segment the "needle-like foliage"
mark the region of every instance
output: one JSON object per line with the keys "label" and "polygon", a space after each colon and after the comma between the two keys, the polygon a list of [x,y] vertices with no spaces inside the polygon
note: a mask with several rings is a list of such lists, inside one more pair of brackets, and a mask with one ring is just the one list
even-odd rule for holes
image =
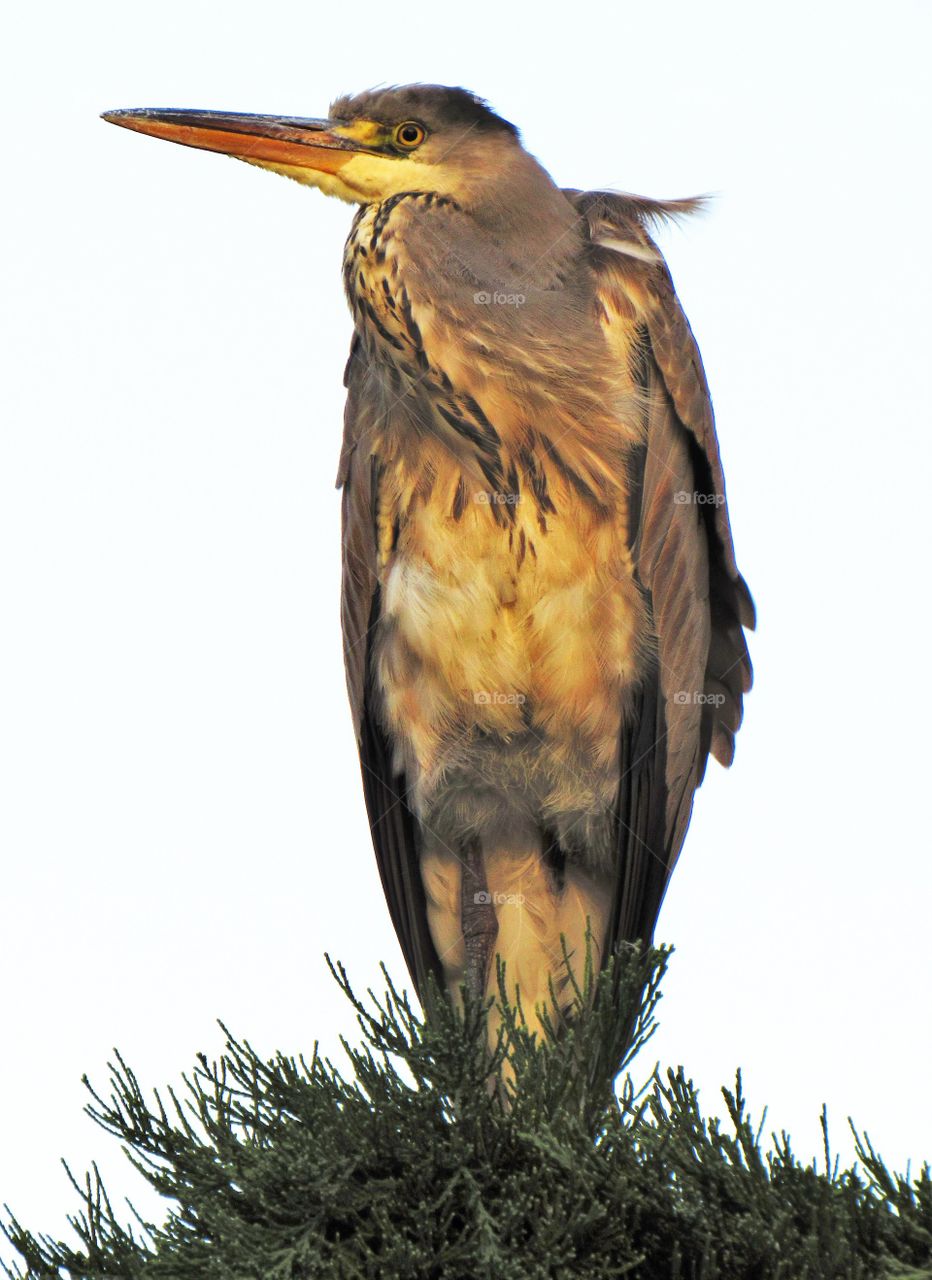
{"label": "needle-like foliage", "polygon": [[[83,1207],[69,1220],[77,1238],[72,1244],[26,1230],[8,1210],[4,1229],[20,1260],[5,1267],[8,1277],[85,1280],[359,1280],[376,1277],[434,1280],[528,1280],[631,1277],[651,1280],[902,1280],[932,1277],[932,1179],[928,1165],[912,1180],[890,1174],[866,1137],[857,1135],[858,1167],[842,1173],[830,1155],[826,1118],[824,1168],[798,1161],[785,1134],[763,1143],[763,1122],[752,1122],[738,1077],[734,1090],[724,1089],[725,1119],[703,1117],[693,1085],[682,1069],[654,1074],[637,1090],[627,1069],[652,1032],[666,952],[628,949],[579,996],[578,1016],[541,1045],[526,1032],[519,1011],[506,1011],[498,1052],[488,1057],[486,1008],[468,999],[462,1018],[437,996],[424,1020],[387,977],[384,997],[356,998],[341,966],[333,972],[358,1015],[362,1042],[345,1046],[351,1070],[344,1075],[315,1051],[309,1061],[279,1055],[268,1061],[231,1034],[219,1062],[200,1058],[181,1088],[147,1096],[129,1065],[117,1053],[106,1097],[90,1087],[92,1118],[123,1143],[136,1169],[168,1201],[165,1222],[124,1224],[111,1205],[95,1167],[77,1188]],[[626,1073],[617,1095],[604,1084],[620,1064]],[[508,1087],[489,1085],[506,1053]]]}

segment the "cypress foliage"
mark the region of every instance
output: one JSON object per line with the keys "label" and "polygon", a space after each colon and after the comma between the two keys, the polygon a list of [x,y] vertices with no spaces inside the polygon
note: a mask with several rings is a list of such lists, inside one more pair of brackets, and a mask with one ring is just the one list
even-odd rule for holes
{"label": "cypress foliage", "polygon": [[[182,1087],[147,1098],[130,1066],[117,1053],[107,1096],[90,1089],[89,1115],[122,1142],[135,1168],[168,1202],[165,1222],[120,1222],[95,1167],[76,1187],[83,1206],[69,1221],[77,1238],[72,1244],[26,1230],[8,1209],[4,1230],[21,1261],[3,1266],[8,1278],[94,1280],[361,1280],[378,1277],[424,1280],[615,1280],[917,1280],[932,1276],[932,1178],[928,1164],[914,1181],[890,1173],[865,1136],[855,1132],[859,1164],[842,1173],[831,1157],[824,1110],[824,1168],[799,1162],[785,1133],[762,1146],[763,1122],[753,1124],[738,1076],[734,1090],[723,1089],[725,1120],[703,1118],[692,1083],[683,1070],[656,1072],[637,1090],[627,1069],[651,1035],[667,951],[623,951],[595,982],[594,1003],[562,1031],[540,1046],[527,1034],[519,1013],[508,1013],[492,1063],[486,1047],[486,1009],[470,1001],[462,1018],[435,994],[425,1021],[387,977],[384,997],[356,998],[341,966],[333,972],[359,1017],[361,1044],[344,1043],[352,1070],[346,1077],[323,1057],[263,1059],[231,1034],[219,1062],[201,1056]],[[514,1087],[490,1090],[489,1079],[507,1051],[511,1057]],[[626,1074],[618,1095],[605,1086],[619,1065]]]}

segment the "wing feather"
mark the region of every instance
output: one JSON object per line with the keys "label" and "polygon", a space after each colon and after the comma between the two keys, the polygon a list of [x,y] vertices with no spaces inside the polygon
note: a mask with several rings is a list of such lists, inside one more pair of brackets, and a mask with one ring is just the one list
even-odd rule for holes
{"label": "wing feather", "polygon": [[343,488],[342,588],[341,613],[347,686],[358,746],[365,799],[380,877],[394,927],[418,996],[425,1000],[428,973],[442,979],[442,970],[428,930],[426,902],[420,872],[415,819],[406,801],[407,787],[404,775],[395,768],[392,746],[381,724],[371,686],[371,641],[379,616],[376,525],[377,467],[365,444],[381,411],[377,385],[369,377],[365,357],[357,340],[353,343],[345,377],[347,389],[343,444],[338,479]]}
{"label": "wing feather", "polygon": [[[646,441],[631,475],[637,518],[632,548],[639,580],[649,598],[656,640],[656,671],[642,692],[640,750],[629,729],[623,731],[618,812],[618,884],[610,940],[651,938],[667,881],[677,860],[710,752],[724,765],[730,765],[752,672],[744,631],[755,624],[753,600],[736,563],[711,400],[699,351],[663,258],[647,231],[648,223],[697,211],[701,201],[660,202],[608,192],[566,192],[588,223],[593,265],[608,292],[621,291],[630,305],[617,308],[618,315],[630,314],[632,300],[639,325],[640,373],[647,406]],[[643,726],[650,725],[654,741],[643,742]]]}

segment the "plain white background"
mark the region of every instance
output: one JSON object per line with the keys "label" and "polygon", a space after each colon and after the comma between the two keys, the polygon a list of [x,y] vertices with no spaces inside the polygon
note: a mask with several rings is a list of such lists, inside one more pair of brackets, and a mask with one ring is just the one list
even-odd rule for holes
{"label": "plain white background", "polygon": [[114,1043],[150,1085],[176,1081],[198,1050],[219,1051],[218,1016],[263,1051],[331,1048],[354,1024],[323,966],[324,949],[345,961],[360,988],[379,981],[378,961],[403,974],[371,853],[344,693],[338,629],[338,498],[333,488],[349,331],[338,269],[350,208],[245,165],[118,131],[96,118],[106,108],[167,105],[322,115],[335,94],[384,82],[460,82],[490,98],[562,184],[666,194],[719,193],[709,216],[662,238],[713,385],[740,563],[758,600],[757,681],[730,775],[712,765],[657,933],[676,946],[651,1059],[687,1064],[712,1112],[740,1064],[751,1100],[811,1158],[823,1099],[843,1155],[850,1112],[897,1167],[932,1156],[928,791],[929,176],[928,5],[788,4],[767,11],[737,3],[442,7],[207,4],[22,4],[7,10],[0,76],[3,118],[0,577],[2,939],[0,1194],[31,1225],[58,1232],[75,1201],[56,1160],[99,1161],[114,1191],[153,1208],[112,1142],[82,1116],[82,1070],[103,1086]]}

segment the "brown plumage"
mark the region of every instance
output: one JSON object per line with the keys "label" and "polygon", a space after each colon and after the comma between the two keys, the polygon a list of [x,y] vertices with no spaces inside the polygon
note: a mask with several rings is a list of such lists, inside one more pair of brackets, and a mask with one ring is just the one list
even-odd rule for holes
{"label": "brown plumage", "polygon": [[[400,200],[368,246],[383,273],[379,290],[404,299],[370,326],[357,276],[359,232],[380,220],[364,205],[347,246],[347,287],[359,330],[347,371],[348,402],[341,479],[344,486],[344,622],[348,676],[376,850],[394,923],[418,987],[432,969],[454,986],[464,975],[457,893],[466,839],[478,832],[501,894],[525,892],[526,904],[504,954],[532,1003],[559,974],[559,927],[578,950],[587,909],[604,955],[621,939],[650,939],[710,750],[728,765],[752,673],[742,628],[753,625],[752,601],[735,563],[709,395],[699,353],[648,225],[655,220],[692,213],[699,203],[567,191],[569,269],[585,276],[593,327],[578,325],[564,342],[502,327],[488,334],[485,311],[457,311],[450,294],[435,295],[422,263],[404,259],[424,196]],[[386,352],[384,327],[411,356],[412,380],[388,376],[386,396],[372,387]],[[406,575],[427,564],[436,597],[432,613],[415,591],[398,590]],[[451,202],[426,235],[457,245],[459,206]],[[559,595],[587,579],[594,584],[584,614],[554,606]],[[497,606],[481,611],[475,581],[485,573],[500,592]],[[543,635],[534,615],[553,607],[556,625]],[[501,944],[503,916],[518,909],[507,901],[495,906]],[[365,277],[374,310],[379,302],[369,259]],[[502,821],[503,792],[520,797]],[[478,689],[502,700],[470,705]],[[513,643],[521,650],[516,663],[502,649]],[[395,318],[413,310],[416,328]]]}
{"label": "brown plumage", "polygon": [[501,956],[534,1026],[551,981],[564,1005],[563,943],[578,961],[589,921],[599,957],[623,940],[649,941],[710,752],[727,766],[752,676],[743,630],[754,623],[752,600],[735,562],[711,404],[699,354],[649,224],[695,211],[696,201],[659,202],[618,193],[561,191],[521,145],[516,131],[465,90],[414,86],[340,99],[326,122],[184,113],[127,113],[116,122],[194,145],[227,151],[359,204],[344,256],[344,279],[356,329],[346,373],[347,401],[339,480],[343,488],[343,625],[347,681],[376,856],[392,919],[418,992],[433,972],[456,999],[464,981],[478,993],[494,990],[494,956]]}

